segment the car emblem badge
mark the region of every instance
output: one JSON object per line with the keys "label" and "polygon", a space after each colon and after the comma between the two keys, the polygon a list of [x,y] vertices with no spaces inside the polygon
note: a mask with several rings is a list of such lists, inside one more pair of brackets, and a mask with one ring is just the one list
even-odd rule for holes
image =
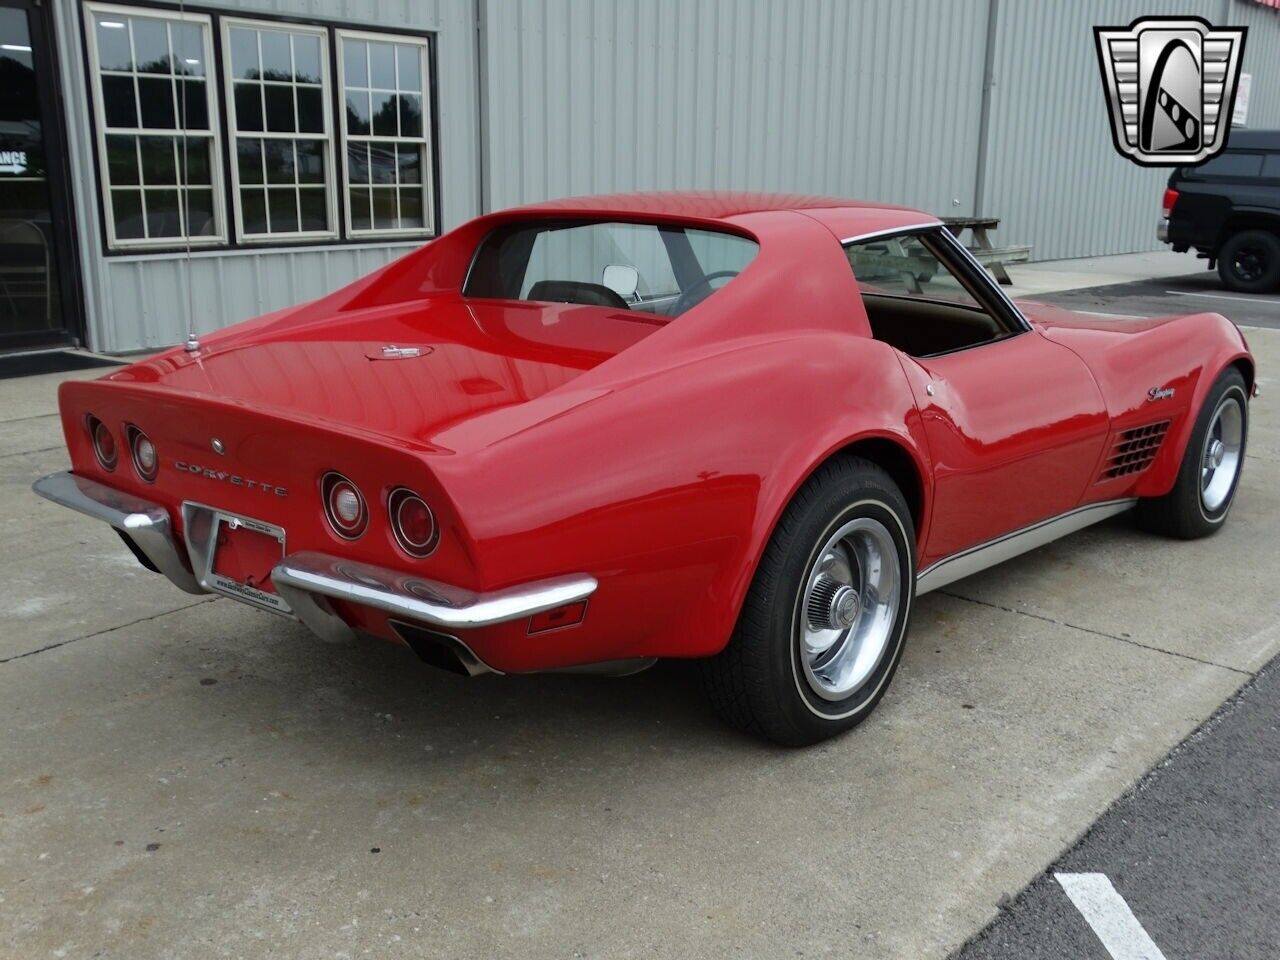
{"label": "car emblem badge", "polygon": [[1122,155],[1142,166],[1195,165],[1216,155],[1225,147],[1232,116],[1246,32],[1245,27],[1215,28],[1204,19],[1185,17],[1151,17],[1135,19],[1128,27],[1094,27],[1097,52],[1110,114],[1114,146]]}
{"label": "car emblem badge", "polygon": [[174,468],[182,474],[191,474],[217,481],[225,482],[235,486],[281,497],[288,497],[288,488],[274,483],[250,478],[246,476],[191,463],[187,461],[178,460],[174,462]]}
{"label": "car emblem badge", "polygon": [[1147,394],[1148,401],[1156,401],[1171,398],[1175,395],[1176,391],[1174,387],[1152,387]]}
{"label": "car emblem badge", "polygon": [[225,447],[222,441],[218,438],[214,437],[211,441],[211,445],[214,452],[220,455],[225,454]]}

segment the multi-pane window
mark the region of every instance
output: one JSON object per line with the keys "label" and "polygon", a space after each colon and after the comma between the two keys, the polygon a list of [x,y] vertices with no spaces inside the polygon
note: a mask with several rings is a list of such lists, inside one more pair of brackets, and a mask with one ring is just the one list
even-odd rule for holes
{"label": "multi-pane window", "polygon": [[224,62],[227,73],[228,116],[233,147],[233,178],[240,238],[248,240],[319,238],[335,236],[327,33],[326,29],[264,22],[223,19]]}
{"label": "multi-pane window", "polygon": [[213,13],[186,13],[180,6],[84,0],[85,27],[108,247],[122,249],[360,239],[426,236],[436,231],[430,45],[427,38]]}
{"label": "multi-pane window", "polygon": [[122,247],[218,242],[224,238],[220,155],[216,96],[209,79],[212,51],[210,18],[96,4],[85,5],[92,70],[92,90],[98,130],[108,234],[111,245]]}
{"label": "multi-pane window", "polygon": [[343,110],[342,126],[346,151],[346,193],[347,229],[352,236],[383,234],[421,234],[433,229],[431,201],[430,134],[428,91],[428,47],[425,41],[368,33],[338,30]]}

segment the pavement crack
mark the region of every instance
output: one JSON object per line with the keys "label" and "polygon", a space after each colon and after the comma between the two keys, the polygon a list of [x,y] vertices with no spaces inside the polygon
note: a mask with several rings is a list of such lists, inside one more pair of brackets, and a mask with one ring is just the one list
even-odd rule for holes
{"label": "pavement crack", "polygon": [[0,460],[13,458],[54,451],[64,449],[62,445],[48,447],[10,453],[0,454]]}
{"label": "pavement crack", "polygon": [[959,600],[991,608],[1104,638],[1132,645],[1143,649],[1225,670],[1245,676],[1254,677],[1255,673],[1191,655],[1141,642],[1129,637],[1120,636],[1056,619],[1043,615],[939,589],[940,594]]}
{"label": "pavement crack", "polygon": [[140,624],[152,621],[193,608],[197,606],[215,601],[218,597],[207,597],[174,609],[139,618],[129,622],[97,631],[81,636],[49,644],[39,648],[5,658],[0,659],[0,664],[5,664],[82,641],[102,636]]}
{"label": "pavement crack", "polygon": [[28,422],[32,420],[44,419],[52,417],[56,417],[60,415],[57,411],[51,413],[12,418],[0,420],[0,425],[16,423]]}

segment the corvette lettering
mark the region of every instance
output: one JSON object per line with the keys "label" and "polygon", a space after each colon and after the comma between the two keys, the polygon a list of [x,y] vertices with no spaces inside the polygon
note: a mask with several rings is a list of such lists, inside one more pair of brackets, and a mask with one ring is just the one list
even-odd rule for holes
{"label": "corvette lettering", "polygon": [[1171,398],[1175,395],[1175,388],[1171,387],[1152,387],[1148,392],[1147,396],[1149,401],[1154,401]]}
{"label": "corvette lettering", "polygon": [[175,467],[180,471],[199,475],[209,479],[226,482],[249,489],[255,489],[284,498],[288,494],[287,488],[270,483],[246,478],[229,472],[205,467],[183,461],[175,461]]}

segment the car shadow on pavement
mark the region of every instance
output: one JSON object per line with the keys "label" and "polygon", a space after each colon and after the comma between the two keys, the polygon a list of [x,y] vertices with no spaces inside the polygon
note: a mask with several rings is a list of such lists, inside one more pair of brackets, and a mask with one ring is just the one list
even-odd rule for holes
{"label": "car shadow on pavement", "polygon": [[[722,725],[701,695],[693,661],[663,661],[641,674],[620,678],[560,674],[463,677],[421,663],[408,648],[367,637],[339,645],[324,644],[302,627],[220,599],[189,613],[203,624],[196,647],[174,649],[189,680],[177,685],[174,710],[196,724],[206,722],[211,705],[237,718],[241,731],[252,736],[293,740],[296,749],[315,751],[314,760],[372,769],[384,763],[400,769],[429,759],[434,767],[443,756],[509,761],[522,752],[543,769],[571,756],[570,766],[613,762],[621,752],[630,764],[645,751],[661,751],[713,764],[717,753],[729,760],[791,753]],[[951,639],[932,624],[958,600],[1132,642],[1145,643],[1141,622],[1154,623],[1152,646],[1164,646],[1169,613],[1152,619],[1123,583],[1171,572],[1167,542],[1138,530],[1130,517],[1121,516],[919,599],[903,663],[880,708],[861,730],[877,728],[881,714],[894,711],[912,686],[946,684],[951,658],[926,655]],[[1200,564],[1192,554],[1217,554],[1214,540],[1184,550],[1188,571]],[[1231,600],[1226,586],[1238,575],[1224,570],[1224,603]],[[1126,602],[1103,603],[1108,588]],[[857,732],[834,743],[871,739]],[[1145,599],[1157,608],[1164,605],[1158,594]]]}

